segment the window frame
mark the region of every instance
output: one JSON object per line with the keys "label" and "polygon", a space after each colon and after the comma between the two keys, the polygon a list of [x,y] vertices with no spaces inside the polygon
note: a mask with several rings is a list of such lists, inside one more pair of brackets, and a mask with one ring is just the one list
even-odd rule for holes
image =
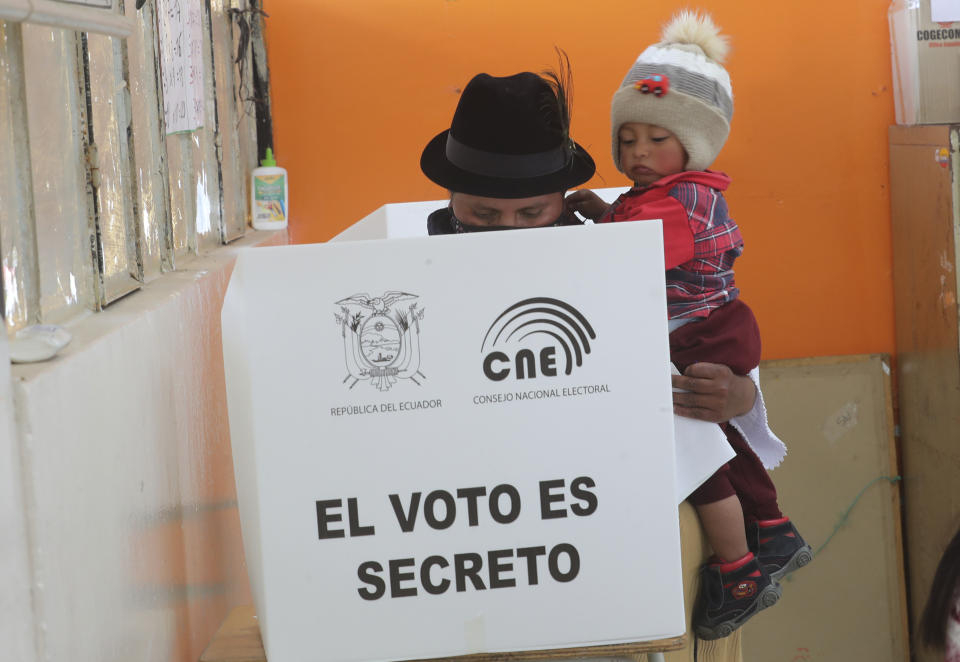
{"label": "window frame", "polygon": [[[86,253],[81,257],[92,283],[92,295],[82,308],[96,312],[139,289],[142,285],[182,266],[191,258],[243,237],[249,229],[249,178],[266,141],[261,126],[269,126],[269,87],[263,104],[264,77],[257,74],[264,60],[262,13],[256,0],[148,0],[138,9],[133,1],[114,0],[112,24],[122,19],[129,28],[124,35],[62,29],[63,39],[75,39],[78,106],[63,112],[79,115],[79,154],[66,154],[65,162],[78,158],[84,183],[85,219],[60,219],[82,238]],[[7,44],[0,43],[0,55],[7,53],[7,66],[0,68],[0,89],[14,90],[10,112],[0,116],[11,123],[6,137],[0,125],[0,142],[13,140],[16,159],[14,176],[0,169],[0,194],[16,193],[17,213],[0,214],[0,249],[5,321],[8,334],[35,323],[61,323],[78,316],[81,310],[43,305],[44,259],[38,247],[35,180],[40,163],[31,158],[27,87],[33,83],[24,60],[23,24],[0,18],[0,37],[7,34]],[[157,19],[165,1],[198,3],[203,14],[204,126],[187,134],[167,134],[163,114],[160,36]]]}

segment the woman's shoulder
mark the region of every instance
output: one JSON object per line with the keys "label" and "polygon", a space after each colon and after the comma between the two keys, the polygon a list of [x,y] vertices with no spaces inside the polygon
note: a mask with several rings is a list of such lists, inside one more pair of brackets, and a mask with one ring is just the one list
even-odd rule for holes
{"label": "woman's shoulder", "polygon": [[455,232],[452,221],[453,218],[451,209],[448,206],[434,211],[428,216],[427,223],[428,235],[454,234]]}

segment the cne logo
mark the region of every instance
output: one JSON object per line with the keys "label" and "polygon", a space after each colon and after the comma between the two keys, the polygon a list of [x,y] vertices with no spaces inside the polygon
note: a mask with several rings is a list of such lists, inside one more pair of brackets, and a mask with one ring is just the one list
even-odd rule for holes
{"label": "cne logo", "polygon": [[523,300],[509,307],[498,316],[485,334],[481,350],[483,357],[482,367],[484,375],[492,381],[502,381],[511,376],[518,380],[539,377],[554,377],[559,374],[570,375],[574,368],[582,365],[584,356],[591,352],[590,341],[596,339],[596,333],[584,315],[570,304],[555,298],[537,297]]}
{"label": "cne logo", "polygon": [[[418,385],[425,377],[420,370],[420,323],[424,316],[424,310],[418,307],[418,296],[401,291],[388,291],[377,297],[372,297],[365,293],[356,294],[336,302],[340,309],[335,315],[335,321],[341,328],[348,374],[343,381],[345,385],[351,378],[350,390],[360,381],[367,380],[380,391],[387,391],[400,379],[408,379]],[[405,306],[401,302],[412,302]]]}

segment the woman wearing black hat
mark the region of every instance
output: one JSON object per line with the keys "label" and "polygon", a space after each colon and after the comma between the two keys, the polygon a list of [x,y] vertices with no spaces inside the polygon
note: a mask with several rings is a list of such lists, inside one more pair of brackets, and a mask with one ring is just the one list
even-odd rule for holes
{"label": "woman wearing black hat", "polygon": [[578,224],[582,223],[564,204],[564,191],[589,180],[595,172],[595,162],[584,149],[570,138],[567,86],[559,76],[547,72],[546,79],[529,71],[506,77],[495,77],[485,74],[476,75],[464,89],[450,128],[436,136],[426,147],[421,158],[421,168],[429,179],[451,191],[451,205],[430,215],[428,225],[429,234],[445,234],[474,231]]}

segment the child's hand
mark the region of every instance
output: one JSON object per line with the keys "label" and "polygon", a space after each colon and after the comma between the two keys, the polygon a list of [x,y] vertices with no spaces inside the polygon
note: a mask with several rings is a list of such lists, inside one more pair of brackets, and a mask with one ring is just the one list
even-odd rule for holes
{"label": "child's hand", "polygon": [[580,189],[572,193],[565,199],[567,207],[571,210],[579,213],[583,216],[592,220],[596,220],[605,214],[610,206],[591,190],[585,189]]}
{"label": "child's hand", "polygon": [[749,412],[753,407],[756,397],[756,387],[749,377],[736,375],[725,365],[709,363],[696,363],[687,367],[683,375],[672,375],[672,387],[682,389],[686,392],[673,392],[674,412],[678,415],[716,423],[721,423]]}

